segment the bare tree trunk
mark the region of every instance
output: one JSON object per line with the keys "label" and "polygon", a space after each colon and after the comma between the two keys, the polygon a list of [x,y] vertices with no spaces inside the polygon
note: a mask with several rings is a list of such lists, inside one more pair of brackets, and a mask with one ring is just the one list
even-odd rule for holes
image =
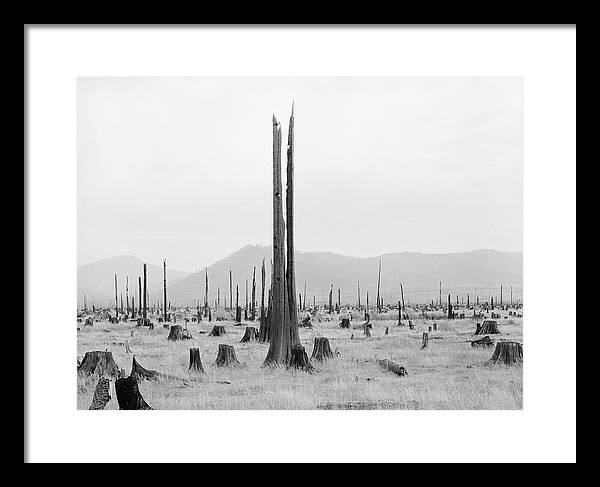
{"label": "bare tree trunk", "polygon": [[229,274],[229,281],[230,299],[230,310],[233,310],[233,306],[232,295],[233,297],[232,290],[232,272],[230,269]]}
{"label": "bare tree trunk", "polygon": [[254,321],[256,317],[256,298],[255,294],[256,290],[256,269],[255,265],[253,269],[252,290],[251,296],[252,298],[251,313],[251,317],[252,321]]}
{"label": "bare tree trunk", "polygon": [[271,336],[269,350],[265,361],[265,365],[276,363],[284,364],[288,362],[291,352],[289,332],[287,310],[285,263],[285,223],[283,219],[282,197],[281,162],[281,126],[273,115],[273,249],[272,294]]}
{"label": "bare tree trunk", "polygon": [[380,258],[379,265],[378,275],[377,292],[377,311],[379,312],[381,311],[380,294],[380,290],[381,270],[381,260]]}
{"label": "bare tree trunk", "polygon": [[117,278],[117,274],[114,275],[115,289],[115,310],[117,317],[119,312],[118,307],[118,293]]}
{"label": "bare tree trunk", "polygon": [[167,322],[167,294],[166,273],[166,258],[163,262],[163,318],[164,322]]}
{"label": "bare tree trunk", "polygon": [[147,265],[145,262],[143,265],[143,316],[144,322],[147,318]]}
{"label": "bare tree trunk", "polygon": [[287,172],[286,199],[286,219],[287,241],[287,260],[286,277],[291,346],[294,347],[300,344],[298,328],[298,319],[296,297],[295,267],[294,244],[294,109],[292,103],[292,112],[289,120],[287,152],[287,163],[286,168]]}

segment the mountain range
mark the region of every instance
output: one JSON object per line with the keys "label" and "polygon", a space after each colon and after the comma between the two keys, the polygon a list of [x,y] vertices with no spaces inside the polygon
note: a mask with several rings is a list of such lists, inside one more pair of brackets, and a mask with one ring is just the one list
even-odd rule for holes
{"label": "mountain range", "polygon": [[[327,252],[295,252],[297,293],[304,293],[305,282],[309,302],[326,302],[332,283],[335,301],[339,288],[342,303],[357,303],[359,281],[361,292],[361,305],[365,302],[367,290],[370,303],[374,305],[377,289],[378,267],[381,260],[381,276],[380,293],[385,302],[400,300],[400,282],[403,286],[405,298],[408,302],[426,302],[439,299],[440,281],[444,301],[448,293],[466,298],[467,292],[473,300],[477,294],[485,300],[492,296],[500,298],[500,286],[503,285],[504,299],[509,299],[512,287],[515,299],[522,299],[523,265],[523,252],[504,252],[493,250],[475,250],[458,253],[435,253],[401,252],[366,258],[353,257]],[[229,303],[229,270],[233,278],[233,301],[238,285],[240,305],[244,305],[246,284],[251,296],[252,272],[256,266],[256,299],[260,301],[261,263],[265,259],[267,291],[269,287],[272,250],[270,246],[248,245],[208,267],[192,273],[167,269],[168,300],[177,305],[193,305],[203,301],[205,292],[205,271],[209,278],[209,303],[214,304],[219,289],[221,304]],[[125,276],[129,275],[129,295],[137,291],[137,276],[141,275],[142,260],[131,256],[121,256],[81,267],[78,272],[79,300],[81,304],[84,289],[88,298],[114,302],[114,273],[118,275],[119,289],[124,291]],[[148,264],[148,286],[151,303],[162,301],[162,266]]]}

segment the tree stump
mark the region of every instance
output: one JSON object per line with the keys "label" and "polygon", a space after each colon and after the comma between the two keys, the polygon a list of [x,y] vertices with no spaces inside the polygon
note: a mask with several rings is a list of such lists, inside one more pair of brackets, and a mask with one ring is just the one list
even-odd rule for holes
{"label": "tree stump", "polygon": [[421,349],[427,348],[428,346],[428,341],[429,337],[428,332],[423,332],[422,340],[422,344]]}
{"label": "tree stump", "polygon": [[214,336],[218,337],[222,336],[226,334],[225,329],[226,328],[222,325],[215,325],[212,330],[209,334],[208,336]]}
{"label": "tree stump", "polygon": [[110,392],[110,380],[105,377],[100,377],[95,390],[91,404],[88,410],[103,410],[105,406],[111,399]]}
{"label": "tree stump", "polygon": [[485,320],[481,326],[477,329],[475,334],[477,335],[500,334],[500,333],[497,326],[497,322],[493,320]]}
{"label": "tree stump", "polygon": [[315,337],[313,350],[312,353],[311,358],[319,361],[323,361],[329,358],[333,358],[333,354],[331,350],[328,338],[324,337]]}
{"label": "tree stump", "polygon": [[78,368],[78,373],[85,375],[96,375],[94,374],[110,376],[114,378],[119,378],[122,374],[112,355],[112,352],[106,351],[94,351],[90,352],[86,352],[82,362],[81,363]]}
{"label": "tree stump", "polygon": [[371,338],[371,329],[372,325],[368,324],[364,326],[364,334],[367,338]]}
{"label": "tree stump", "polygon": [[377,360],[378,364],[386,370],[390,371],[400,376],[404,376],[408,374],[405,367],[401,366],[393,361],[386,359],[381,360]]}
{"label": "tree stump", "polygon": [[428,332],[431,333],[432,331],[432,326],[429,326],[428,328]]}
{"label": "tree stump", "polygon": [[299,327],[303,327],[312,328],[312,324],[311,321],[310,316],[306,316],[299,324]]}
{"label": "tree stump", "polygon": [[186,340],[192,338],[191,333],[187,329],[183,329],[181,325],[171,325],[170,328],[170,332],[167,340],[175,341],[180,340]]}
{"label": "tree stump", "polygon": [[233,346],[228,345],[224,344],[219,344],[218,354],[216,360],[214,364],[219,367],[228,366],[237,366],[241,365],[236,357],[235,351]]}
{"label": "tree stump", "polygon": [[236,309],[235,319],[236,323],[241,323],[242,320],[241,315],[241,307],[239,306],[237,306]]}
{"label": "tree stump", "polygon": [[126,355],[128,353],[132,353],[131,349],[130,348],[129,342],[127,339],[125,342],[125,351]]}
{"label": "tree stump", "polygon": [[415,328],[415,327],[411,320],[409,320],[409,328],[410,330],[414,330]]}
{"label": "tree stump", "polygon": [[497,342],[495,351],[489,362],[492,363],[497,363],[499,362],[509,366],[514,365],[519,365],[523,363],[523,348],[521,343],[515,342]]}
{"label": "tree stump", "polygon": [[291,357],[288,366],[292,368],[303,370],[309,372],[313,371],[313,366],[311,365],[306,352],[304,348],[300,345],[294,345],[291,350]]}
{"label": "tree stump", "polygon": [[152,409],[144,400],[139,390],[137,377],[130,376],[129,377],[118,379],[115,384],[116,395],[120,410],[150,410]]}
{"label": "tree stump", "polygon": [[258,340],[258,330],[254,327],[246,327],[244,336],[242,338],[240,342],[241,343],[249,342]]}
{"label": "tree stump", "polygon": [[158,380],[161,375],[158,371],[150,370],[145,368],[139,364],[134,355],[132,362],[132,368],[130,376],[136,378],[136,380]]}
{"label": "tree stump", "polygon": [[433,331],[437,331],[437,323],[433,323]]}
{"label": "tree stump", "polygon": [[384,334],[387,335],[389,335],[389,327],[386,327],[385,330]]}
{"label": "tree stump", "polygon": [[342,317],[341,322],[339,325],[340,328],[344,328],[349,329],[350,327],[350,322],[349,318],[343,318]]}
{"label": "tree stump", "polygon": [[471,346],[474,347],[490,347],[494,345],[489,336],[486,336],[481,339],[471,341]]}
{"label": "tree stump", "polygon": [[191,371],[204,373],[203,365],[202,364],[199,349],[197,348],[190,348],[190,358],[188,371]]}

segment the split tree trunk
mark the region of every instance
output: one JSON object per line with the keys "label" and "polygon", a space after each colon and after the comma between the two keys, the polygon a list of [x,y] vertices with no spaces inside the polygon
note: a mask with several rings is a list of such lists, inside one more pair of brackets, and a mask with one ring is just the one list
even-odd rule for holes
{"label": "split tree trunk", "polygon": [[132,362],[132,369],[129,377],[133,377],[139,380],[158,380],[161,375],[158,371],[150,370],[145,368],[139,364],[134,355]]}
{"label": "split tree trunk", "polygon": [[105,377],[100,377],[95,390],[89,410],[103,410],[106,405],[111,399],[110,392],[110,380]]}

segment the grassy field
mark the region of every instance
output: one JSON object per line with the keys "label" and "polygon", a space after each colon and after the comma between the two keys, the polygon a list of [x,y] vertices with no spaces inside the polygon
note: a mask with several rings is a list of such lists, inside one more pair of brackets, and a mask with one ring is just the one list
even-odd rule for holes
{"label": "grassy field", "polygon": [[[361,330],[343,330],[338,327],[338,320],[335,316],[331,322],[313,323],[313,329],[300,329],[302,343],[310,358],[315,335],[329,338],[331,350],[339,352],[338,357],[322,363],[312,361],[316,372],[312,374],[283,368],[262,368],[269,344],[239,343],[245,329],[230,322],[218,322],[226,326],[227,335],[223,337],[207,337],[215,322],[188,323],[193,339],[175,342],[167,341],[168,330],[156,323],[153,330],[132,324],[100,322],[91,326],[82,326],[78,333],[78,357],[82,358],[86,351],[111,350],[118,365],[130,373],[133,354],[142,366],[181,378],[140,383],[140,390],[147,403],[155,409],[349,409],[360,403],[362,408],[391,409],[523,409],[522,367],[489,366],[484,363],[492,356],[493,348],[472,348],[469,342],[476,324],[471,319],[451,320],[437,320],[438,331],[430,333],[429,347],[421,350],[421,336],[433,322],[414,320],[415,330],[394,326],[395,321],[373,321],[372,338],[365,338]],[[492,336],[493,340],[514,340],[522,343],[522,318],[498,319],[500,335]],[[213,366],[220,343],[233,345],[242,367],[220,368]],[[88,409],[96,386],[94,379],[78,377],[77,408]],[[190,347],[199,347],[205,374],[188,373]],[[382,369],[375,360],[390,358],[407,369],[409,375],[401,377]],[[119,409],[113,387],[107,409]],[[127,339],[134,354],[124,352]],[[389,335],[385,336],[384,331],[389,325]],[[258,328],[258,323],[246,323]]]}

